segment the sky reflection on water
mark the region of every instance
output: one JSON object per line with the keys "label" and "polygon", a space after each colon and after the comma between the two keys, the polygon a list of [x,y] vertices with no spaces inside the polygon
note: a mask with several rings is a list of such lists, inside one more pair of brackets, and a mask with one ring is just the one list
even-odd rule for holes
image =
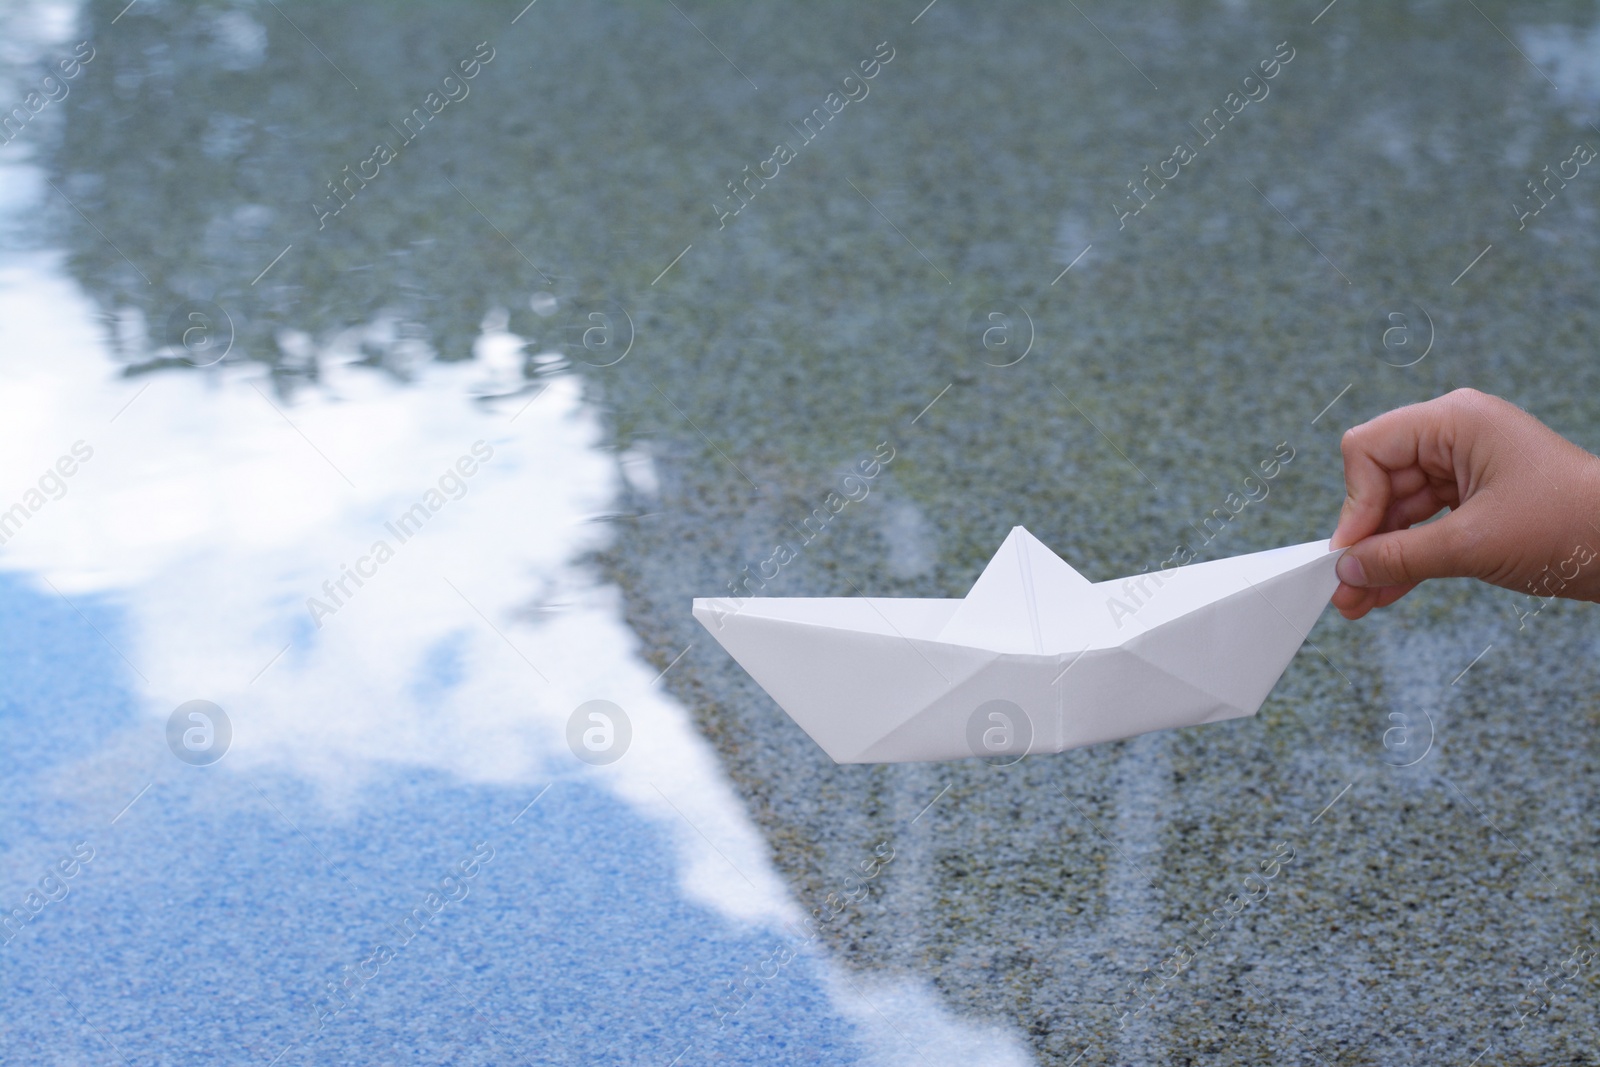
{"label": "sky reflection on water", "polygon": [[[55,980],[122,1043],[151,1054],[178,1041],[310,1042],[286,1020],[309,1015],[320,974],[361,961],[360,938],[408,884],[428,885],[477,839],[518,841],[521,858],[485,870],[500,922],[461,923],[453,949],[493,961],[497,983],[439,1007],[455,1034],[479,1034],[464,1004],[485,998],[506,1041],[544,1032],[547,1056],[665,1052],[667,1034],[753,1056],[783,1035],[834,1048],[843,1061],[902,1062],[930,1032],[943,1038],[921,1062],[958,1062],[980,1037],[985,1062],[1022,1062],[999,1031],[949,1019],[916,981],[848,978],[813,949],[787,991],[756,1003],[731,1039],[716,1032],[717,993],[784,940],[803,912],[773,872],[766,848],[680,705],[663,693],[622,620],[618,596],[582,559],[604,545],[620,472],[571,376],[554,375],[533,391],[483,403],[483,364],[425,364],[410,385],[325,352],[320,383],[286,403],[258,364],[131,379],[118,376],[92,309],[49,252],[7,256],[0,283],[0,447],[22,472],[43,471],[81,440],[93,453],[13,535],[0,555],[20,615],[73,633],[100,696],[127,709],[84,735],[15,748],[9,778],[33,786],[16,801],[50,813],[7,843],[8,870],[47,865],[64,832],[109,842],[77,891],[9,946],[10,968],[87,937],[110,938],[141,962],[88,979],[58,968]],[[164,1029],[146,1013],[185,1017],[203,1008],[210,978],[149,991],[113,1009],[106,998],[181,947],[179,962],[240,954],[277,992],[260,1000],[253,980],[229,980],[244,1010],[205,1008],[219,1034]],[[223,706],[233,723],[232,748],[206,772],[176,764],[155,742],[172,707],[199,696]],[[584,768],[566,747],[568,714],[595,697],[617,702],[632,720],[632,747],[615,765]],[[564,997],[630,1018],[641,998],[662,1015],[641,1033],[551,1035]],[[138,917],[164,867],[194,880],[159,921]],[[49,684],[11,710],[18,729],[37,738],[57,693]],[[397,990],[361,1009],[378,1033],[418,1010]],[[268,903],[315,924],[281,947],[260,909]],[[12,971],[30,1013],[54,1014],[49,992]],[[15,1029],[12,1048],[49,1046],[51,1029]],[[211,873],[192,870],[223,839],[234,845]],[[449,964],[432,958],[406,973],[413,988]],[[142,785],[154,783],[116,827],[102,826]],[[657,912],[646,924],[627,902],[642,895]],[[409,843],[431,838],[432,869]],[[563,947],[556,958],[535,958],[553,935]],[[48,751],[55,765],[46,773],[25,759]],[[345,576],[358,563],[369,576],[358,586]],[[169,924],[198,927],[177,941]],[[342,1056],[365,1040],[347,1033]],[[625,959],[647,949],[657,964]],[[340,923],[353,910],[368,927]]]}

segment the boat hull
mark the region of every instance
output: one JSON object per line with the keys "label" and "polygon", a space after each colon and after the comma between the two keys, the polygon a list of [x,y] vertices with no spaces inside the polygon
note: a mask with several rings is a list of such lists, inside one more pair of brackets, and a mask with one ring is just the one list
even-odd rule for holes
{"label": "boat hull", "polygon": [[[1332,554],[1324,547],[1287,560],[1276,573],[1246,574],[1236,590],[1146,628],[1119,627],[1079,648],[1038,653],[999,650],[939,640],[936,636],[963,601],[866,598],[758,598],[731,612],[713,600],[696,600],[694,614],[781,707],[838,763],[926,761],[1057,752],[1168,728],[1201,724],[1255,714],[1286,668],[1337,585]],[[1104,582],[1083,603],[1095,605],[1116,587]]]}

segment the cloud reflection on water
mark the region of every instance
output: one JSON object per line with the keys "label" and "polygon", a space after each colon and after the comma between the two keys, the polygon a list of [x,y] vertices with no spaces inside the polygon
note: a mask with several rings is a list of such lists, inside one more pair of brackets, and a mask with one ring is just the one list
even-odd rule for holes
{"label": "cloud reflection on water", "polygon": [[[575,377],[555,376],[542,394],[482,403],[483,365],[422,363],[410,384],[323,350],[318,384],[285,402],[258,363],[121,378],[89,301],[62,273],[57,255],[37,252],[0,262],[0,447],[16,473],[43,469],[80,437],[94,456],[0,551],[0,566],[70,597],[110,598],[127,614],[118,650],[136,673],[148,730],[159,731],[177,704],[202,697],[227,708],[235,736],[223,767],[234,773],[288,772],[311,781],[332,810],[358,802],[361,785],[399,766],[447,772],[468,783],[529,784],[576,778],[611,791],[676,842],[682,893],[736,922],[775,930],[803,915],[774,870],[768,849],[685,710],[663,692],[622,617],[620,594],[578,562],[607,543],[606,514],[622,477]],[[991,1027],[950,1018],[920,979],[853,979],[825,961],[822,982],[880,1062],[916,1059],[905,1034],[916,1033],[927,1061],[1025,1063],[1019,1042]],[[571,709],[595,697],[616,701],[632,719],[632,747],[611,767],[582,767],[567,750],[564,731]],[[402,544],[391,526],[481,441],[493,452]],[[394,553],[317,622],[306,606],[382,540]],[[480,347],[492,352],[516,339],[491,322]],[[2,488],[8,501],[27,488],[14,473]]]}

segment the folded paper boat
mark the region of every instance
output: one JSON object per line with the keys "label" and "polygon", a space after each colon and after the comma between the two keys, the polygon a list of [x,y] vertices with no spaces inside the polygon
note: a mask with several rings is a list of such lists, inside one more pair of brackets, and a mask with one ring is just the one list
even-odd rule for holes
{"label": "folded paper boat", "polygon": [[1333,568],[1341,553],[1322,540],[1092,584],[1022,527],[1015,527],[965,598],[803,598],[695,599],[693,615],[836,763],[922,761],[1056,752],[1167,728],[1195,725],[1256,714],[1339,584]]}

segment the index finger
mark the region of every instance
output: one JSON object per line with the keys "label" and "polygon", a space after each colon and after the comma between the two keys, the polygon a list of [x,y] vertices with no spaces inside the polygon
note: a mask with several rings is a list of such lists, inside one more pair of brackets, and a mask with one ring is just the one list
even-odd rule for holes
{"label": "index finger", "polygon": [[1390,475],[1374,458],[1352,439],[1355,429],[1347,432],[1341,443],[1345,469],[1346,493],[1339,520],[1331,539],[1330,548],[1344,548],[1376,533],[1393,499]]}
{"label": "index finger", "polygon": [[[1395,474],[1412,470],[1424,473],[1432,460],[1441,458],[1439,406],[1443,398],[1392,410],[1347,431],[1340,440],[1345,469],[1346,497],[1330,547],[1346,547],[1377,532],[1397,494]],[[1441,456],[1448,457],[1448,446],[1443,447]],[[1444,458],[1444,468],[1449,469],[1448,458]]]}

